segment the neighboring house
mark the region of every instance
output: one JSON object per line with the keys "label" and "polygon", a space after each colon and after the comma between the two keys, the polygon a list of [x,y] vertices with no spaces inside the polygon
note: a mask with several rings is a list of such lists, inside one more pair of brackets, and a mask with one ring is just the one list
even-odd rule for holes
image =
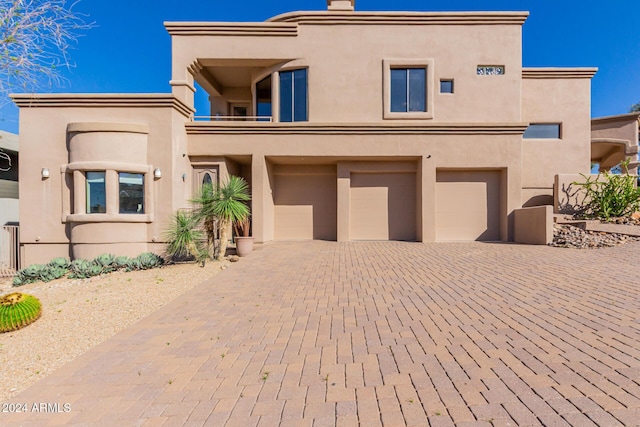
{"label": "neighboring house", "polygon": [[0,131],[0,277],[13,275],[20,265],[18,238],[19,205],[18,166],[18,136],[9,132]]}
{"label": "neighboring house", "polygon": [[[101,253],[135,254],[147,250],[160,250],[164,231],[174,211],[186,206],[201,182],[222,181],[230,174],[244,176],[252,186],[252,232],[257,242],[292,239],[445,241],[449,240],[513,240],[513,211],[519,207],[552,204],[554,174],[590,172],[590,84],[595,68],[522,68],[522,29],[527,12],[354,12],[353,1],[328,0],[328,11],[286,13],[262,23],[202,23],[170,22],[165,25],[172,38],[172,93],[164,95],[53,94],[13,96],[20,108],[22,241],[26,263],[44,262],[55,256],[91,257]],[[204,121],[193,121],[195,81],[211,95],[211,117]]]}
{"label": "neighboring house", "polygon": [[18,136],[9,132],[0,131],[0,226],[11,225],[17,225],[19,218],[19,211],[18,200],[19,196],[18,175],[19,166],[18,165]]}
{"label": "neighboring house", "polygon": [[591,135],[592,139],[591,152],[591,162],[599,164],[600,170],[608,170],[625,160],[629,160],[629,173],[637,173],[640,112],[635,112],[626,114],[596,118],[592,119],[591,124]]}

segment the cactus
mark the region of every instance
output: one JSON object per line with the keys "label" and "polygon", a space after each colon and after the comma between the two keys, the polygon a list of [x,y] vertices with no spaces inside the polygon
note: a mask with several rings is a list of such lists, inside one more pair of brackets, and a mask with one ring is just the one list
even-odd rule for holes
{"label": "cactus", "polygon": [[32,323],[40,317],[41,313],[41,304],[38,299],[31,295],[16,292],[3,296],[0,300],[0,332],[7,332],[19,329]]}
{"label": "cactus", "polygon": [[129,260],[125,269],[128,272],[139,270],[143,270],[142,265],[140,261],[136,258],[133,258]]}
{"label": "cactus", "polygon": [[48,281],[52,280],[50,277],[49,267],[45,265],[33,264],[23,269],[19,270],[16,277],[13,282],[13,286],[20,286],[32,283],[39,281]]}

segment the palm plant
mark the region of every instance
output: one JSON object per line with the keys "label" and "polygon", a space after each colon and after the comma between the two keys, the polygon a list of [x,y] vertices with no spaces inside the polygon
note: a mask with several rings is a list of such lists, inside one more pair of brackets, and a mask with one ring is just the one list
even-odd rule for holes
{"label": "palm plant", "polygon": [[175,214],[168,229],[165,234],[165,238],[167,242],[166,253],[172,256],[185,257],[191,256],[204,265],[207,255],[207,250],[202,246],[203,235],[198,226],[198,220],[194,214],[178,210]]}
{"label": "palm plant", "polygon": [[248,183],[242,178],[235,176],[230,176],[228,181],[214,189],[209,185],[204,186],[198,198],[192,200],[197,205],[195,213],[196,218],[200,219],[203,223],[209,239],[209,244],[212,245],[215,235],[208,233],[215,230],[215,220],[219,221],[220,239],[220,244],[216,256],[217,260],[221,260],[225,257],[227,243],[229,239],[228,232],[233,224],[244,223],[248,221],[250,214],[250,209],[246,202],[251,200]]}

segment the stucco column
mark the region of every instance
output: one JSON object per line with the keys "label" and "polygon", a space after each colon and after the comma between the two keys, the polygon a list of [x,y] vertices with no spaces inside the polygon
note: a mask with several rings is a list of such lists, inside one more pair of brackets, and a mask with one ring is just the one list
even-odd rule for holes
{"label": "stucco column", "polygon": [[74,194],[73,201],[74,199],[73,214],[86,214],[86,181],[85,176],[82,171],[77,170],[73,172],[73,190]]}
{"label": "stucco column", "polygon": [[275,71],[272,75],[271,85],[272,107],[272,122],[279,122],[280,120],[279,114],[280,108],[280,85],[279,72]]}
{"label": "stucco column", "polygon": [[115,215],[119,213],[119,193],[118,172],[111,170],[107,170],[105,178],[106,206],[106,213],[108,214]]}
{"label": "stucco column", "polygon": [[350,241],[350,168],[346,165],[342,163],[338,163],[337,168],[337,240],[340,242],[346,242]]}
{"label": "stucco column", "polygon": [[421,210],[421,222],[418,229],[419,239],[423,242],[435,242],[436,238],[436,170],[435,163],[432,158],[423,157],[419,165],[420,183],[419,188],[421,200],[417,200],[418,210]]}
{"label": "stucco column", "polygon": [[261,243],[273,240],[273,220],[274,214],[273,197],[267,162],[263,154],[254,154],[252,157],[252,183],[251,187],[252,195],[252,222],[253,236],[256,242]]}

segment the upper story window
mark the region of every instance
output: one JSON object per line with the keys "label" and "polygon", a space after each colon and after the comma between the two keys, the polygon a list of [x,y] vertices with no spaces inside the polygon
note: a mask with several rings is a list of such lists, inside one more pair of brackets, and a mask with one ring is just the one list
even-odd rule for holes
{"label": "upper story window", "polygon": [[440,93],[444,93],[453,94],[454,92],[454,80],[452,79],[441,79],[440,82]]}
{"label": "upper story window", "polygon": [[426,68],[393,68],[390,70],[391,84],[391,112],[426,112],[426,101],[427,97],[426,86]]}
{"label": "upper story window", "polygon": [[280,122],[287,122],[308,121],[307,85],[307,69],[296,69],[298,70],[284,71],[280,71]]}
{"label": "upper story window", "polygon": [[105,171],[86,171],[86,214],[101,213],[106,213],[106,194],[105,175]]}
{"label": "upper story window", "polygon": [[545,124],[530,124],[526,131],[524,133],[523,138],[528,139],[561,139],[561,125],[558,123],[547,123]]}
{"label": "upper story window", "polygon": [[119,186],[119,213],[124,214],[144,214],[144,174],[138,173],[127,173],[121,172],[118,174]]}
{"label": "upper story window", "polygon": [[384,59],[383,64],[383,119],[433,119],[434,67],[433,69],[434,59]]}

